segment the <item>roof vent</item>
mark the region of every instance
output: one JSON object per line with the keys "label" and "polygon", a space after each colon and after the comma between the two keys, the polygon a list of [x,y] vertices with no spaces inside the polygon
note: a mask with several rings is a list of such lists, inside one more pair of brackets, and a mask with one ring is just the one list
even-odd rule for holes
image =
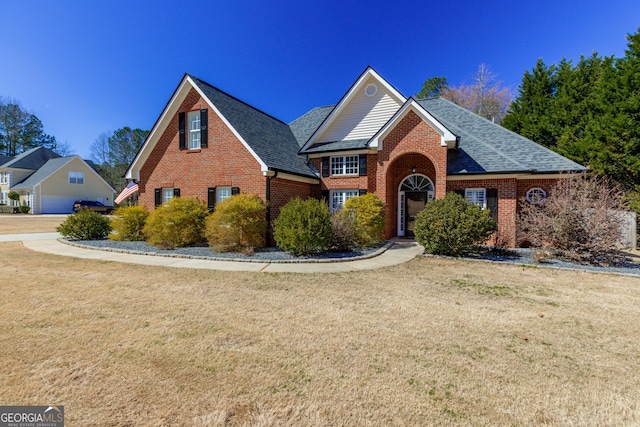
{"label": "roof vent", "polygon": [[366,86],[364,91],[366,96],[370,97],[375,95],[376,94],[378,89],[376,85],[373,83],[371,83]]}

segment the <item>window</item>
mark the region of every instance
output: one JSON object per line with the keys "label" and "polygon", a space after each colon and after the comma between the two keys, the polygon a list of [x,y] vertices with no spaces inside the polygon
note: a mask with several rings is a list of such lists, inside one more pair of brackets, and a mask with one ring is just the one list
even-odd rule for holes
{"label": "window", "polygon": [[8,205],[9,201],[8,196],[8,191],[4,191],[1,193],[0,204],[4,205]]}
{"label": "window", "polygon": [[331,203],[330,208],[334,211],[340,210],[344,204],[347,200],[353,197],[357,197],[359,194],[358,190],[335,190],[331,192],[330,197]]}
{"label": "window", "polygon": [[179,145],[179,150],[184,150],[188,148],[190,150],[195,150],[208,147],[208,132],[207,128],[208,118],[208,109],[202,109],[197,111],[185,112],[179,112],[178,117]]}
{"label": "window", "polygon": [[189,133],[189,149],[201,149],[201,120],[200,111],[196,111],[188,113]]}
{"label": "window", "polygon": [[486,189],[482,188],[474,188],[476,189],[470,188],[472,189],[465,189],[465,199],[469,202],[474,204],[484,209],[486,208]]}
{"label": "window", "polygon": [[169,202],[174,196],[174,188],[162,188],[162,204],[165,204]]}
{"label": "window", "polygon": [[84,173],[82,172],[74,172],[70,171],[69,174],[69,183],[72,184],[84,184]]}
{"label": "window", "polygon": [[228,186],[225,186],[221,187],[217,187],[216,190],[216,203],[219,203],[228,198],[231,197],[232,193],[232,187]]}
{"label": "window", "polygon": [[538,204],[544,201],[547,197],[546,193],[542,188],[536,187],[537,188],[532,188],[526,192],[526,199],[529,203],[534,204]]}
{"label": "window", "polygon": [[1,172],[0,175],[0,184],[9,184],[9,172]]}
{"label": "window", "polygon": [[359,172],[359,155],[355,155],[351,156],[347,156],[331,157],[331,175],[357,175]]}

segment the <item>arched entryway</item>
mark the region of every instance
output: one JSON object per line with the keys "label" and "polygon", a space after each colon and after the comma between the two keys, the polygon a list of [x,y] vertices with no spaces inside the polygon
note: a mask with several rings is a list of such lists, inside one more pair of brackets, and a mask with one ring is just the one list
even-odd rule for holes
{"label": "arched entryway", "polygon": [[426,176],[418,173],[415,173],[406,177],[399,186],[398,191],[398,201],[397,210],[398,225],[397,223],[398,236],[414,237],[415,218],[417,214],[424,209],[426,203],[433,200],[435,195],[433,182]]}

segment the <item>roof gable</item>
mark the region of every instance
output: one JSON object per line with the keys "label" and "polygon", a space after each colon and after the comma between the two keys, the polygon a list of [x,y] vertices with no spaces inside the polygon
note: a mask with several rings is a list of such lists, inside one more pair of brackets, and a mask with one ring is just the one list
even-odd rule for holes
{"label": "roof gable", "polygon": [[77,159],[79,161],[83,164],[87,172],[95,176],[113,191],[115,191],[89,164],[77,155],[61,157],[50,159],[35,172],[20,182],[10,188],[17,190],[22,189],[29,190],[46,180],[55,174],[61,169],[72,162]]}
{"label": "roof gable", "polygon": [[361,75],[305,144],[300,152],[305,152],[315,144],[323,144],[342,141],[368,139],[375,135],[391,118],[406,101],[406,98],[369,66]]}
{"label": "roof gable", "polygon": [[281,121],[267,114],[195,77],[186,74],[172,96],[126,173],[126,178],[133,179],[139,179],[139,173],[159,139],[177,112],[179,107],[191,89],[195,89],[203,99],[227,126],[261,166],[261,170],[265,172],[270,169],[274,169],[310,177],[316,177],[298,153],[299,146],[297,140],[289,126]]}
{"label": "roof gable", "polygon": [[382,151],[382,141],[408,113],[412,111],[438,133],[441,138],[441,146],[445,146],[449,148],[456,148],[457,144],[457,137],[445,126],[436,119],[415,100],[410,97],[405,103],[381,129],[373,136],[369,142],[369,147],[376,147]]}

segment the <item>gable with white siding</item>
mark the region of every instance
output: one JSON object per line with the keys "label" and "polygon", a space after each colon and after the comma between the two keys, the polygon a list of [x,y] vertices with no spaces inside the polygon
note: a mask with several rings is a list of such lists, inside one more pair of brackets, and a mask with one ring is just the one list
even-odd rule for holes
{"label": "gable with white siding", "polygon": [[368,68],[360,77],[305,145],[301,151],[311,148],[315,144],[320,144],[332,142],[369,139],[375,135],[394,115],[407,99],[403,96],[372,69]]}
{"label": "gable with white siding", "polygon": [[[402,104],[398,99],[393,97],[375,78],[371,77],[365,82],[363,89],[357,91],[347,105],[342,109],[341,113],[325,131],[315,141],[319,143],[370,138],[392,117]],[[370,97],[366,94],[367,89],[376,93]]]}

